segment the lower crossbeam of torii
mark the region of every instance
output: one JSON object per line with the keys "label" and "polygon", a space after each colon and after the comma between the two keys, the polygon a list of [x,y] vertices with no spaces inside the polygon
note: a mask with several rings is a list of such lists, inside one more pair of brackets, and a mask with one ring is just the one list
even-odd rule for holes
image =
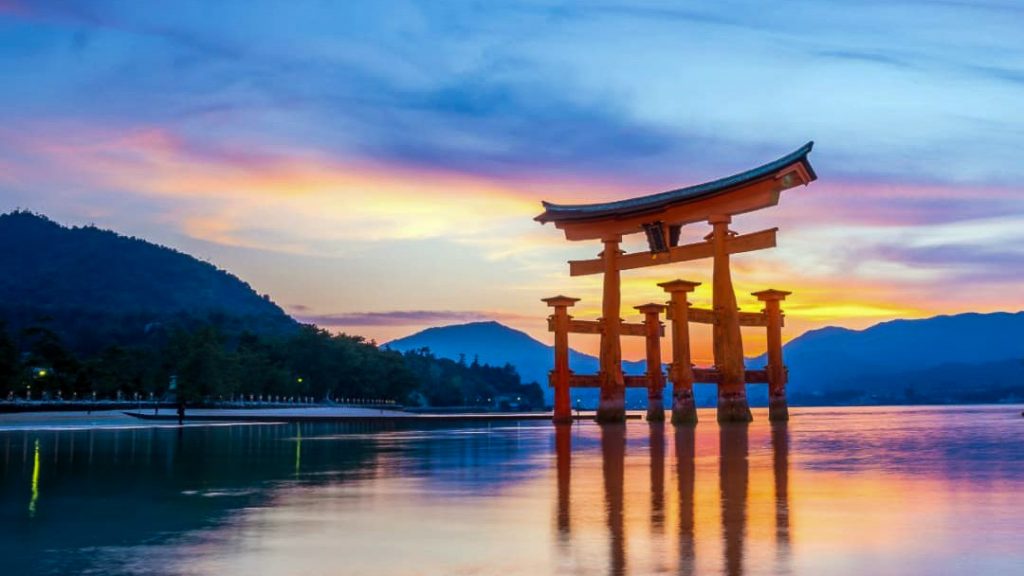
{"label": "lower crossbeam of torii", "polygon": [[[545,211],[534,219],[542,223],[552,222],[571,241],[599,241],[604,247],[596,260],[570,261],[570,276],[603,274],[602,317],[596,321],[576,320],[567,312],[579,299],[562,296],[543,299],[554,310],[548,321],[555,340],[555,365],[549,379],[555,393],[553,420],[557,423],[571,421],[570,387],[598,387],[601,393],[595,420],[605,423],[625,421],[625,387],[648,388],[648,420],[659,421],[665,418],[661,400],[665,383],[661,360],[660,339],[665,333],[659,317],[664,310],[672,323],[669,377],[673,387],[672,420],[676,424],[695,423],[697,418],[692,389],[694,383],[717,384],[719,422],[746,422],[752,419],[746,392],[746,384],[767,384],[769,388],[769,420],[778,421],[789,419],[785,391],[787,372],[782,360],[781,330],[784,320],[781,303],[790,292],[769,289],[753,293],[766,307],[759,313],[741,312],[737,306],[730,264],[730,255],[775,247],[777,228],[739,235],[728,228],[734,216],[777,205],[782,190],[811,183],[817,177],[807,158],[814,143],[808,143],[794,152],[756,168],[714,181],[642,197],[600,204],[564,205],[543,202]],[[658,284],[670,295],[667,306],[656,302],[635,307],[645,316],[642,324],[626,324],[620,317],[622,301],[620,275],[625,270],[712,258],[712,309],[690,307],[687,296],[701,283],[676,279]],[[600,367],[597,375],[574,375],[568,366],[569,333],[600,334]],[[713,325],[714,368],[698,369],[691,363],[689,323],[704,323]],[[767,332],[768,364],[764,370],[745,369],[741,330],[743,326],[763,327]],[[646,340],[647,375],[626,377],[622,370],[620,338],[624,336],[643,336]],[[703,242],[678,245],[682,226],[700,222],[707,222],[712,228]],[[620,246],[624,235],[645,233],[649,251],[623,255]]]}

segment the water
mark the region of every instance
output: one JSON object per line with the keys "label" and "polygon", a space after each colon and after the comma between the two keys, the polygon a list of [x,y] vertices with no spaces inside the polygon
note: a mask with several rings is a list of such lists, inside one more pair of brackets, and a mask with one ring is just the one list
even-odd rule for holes
{"label": "water", "polygon": [[1019,407],[1003,407],[795,409],[789,426],[771,427],[757,410],[755,424],[720,428],[707,411],[696,429],[650,426],[640,421],[605,429],[589,423],[557,429],[542,421],[424,428],[357,425],[266,425],[0,432],[0,574],[38,574],[299,574],[498,575],[587,574],[1024,574],[1024,422]]}

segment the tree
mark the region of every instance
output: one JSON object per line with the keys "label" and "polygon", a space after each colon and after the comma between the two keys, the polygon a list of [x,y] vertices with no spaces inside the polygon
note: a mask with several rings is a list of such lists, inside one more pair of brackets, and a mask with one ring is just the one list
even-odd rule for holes
{"label": "tree", "polygon": [[[498,367],[481,364],[475,356],[468,365],[464,356],[456,360],[437,358],[427,349],[403,353],[381,348],[359,336],[332,333],[308,324],[289,334],[258,334],[239,329],[229,318],[216,315],[186,316],[154,326],[137,318],[135,324],[143,327],[136,338],[128,343],[112,337],[106,342],[94,342],[86,349],[68,347],[47,322],[38,322],[22,332],[27,353],[24,362],[19,362],[18,349],[0,326],[0,393],[18,389],[31,382],[36,398],[39,390],[62,391],[67,399],[73,391],[84,397],[94,390],[104,397],[112,397],[119,391],[128,396],[163,392],[175,375],[180,397],[190,402],[225,399],[238,394],[291,397],[387,399],[405,403],[424,399],[433,406],[488,405],[499,394],[514,395],[537,407],[544,403],[539,385],[524,386],[512,365]],[[97,330],[114,335],[117,330]],[[47,376],[38,377],[42,368]]]}
{"label": "tree", "polygon": [[[281,352],[281,348],[267,341],[262,340],[257,335],[247,332],[240,336],[235,358],[237,363],[238,392],[246,394],[280,394],[291,386],[292,377],[285,365],[285,356]],[[296,381],[303,376],[293,377]]]}
{"label": "tree", "polygon": [[6,398],[9,393],[17,388],[17,378],[20,371],[19,355],[17,347],[7,331],[6,324],[0,320],[0,397]]}
{"label": "tree", "polygon": [[208,398],[231,395],[238,390],[236,358],[226,352],[224,343],[218,331],[213,326],[206,326],[192,333],[180,332],[173,337],[170,346],[173,372],[177,377],[179,397],[188,402],[193,402]]}
{"label": "tree", "polygon": [[22,369],[23,373],[26,369],[30,372],[24,376],[34,389],[53,394],[58,392],[71,393],[79,377],[80,364],[72,353],[66,348],[58,335],[46,325],[46,319],[42,319],[39,324],[33,325],[23,330],[23,337],[28,345],[29,356]]}

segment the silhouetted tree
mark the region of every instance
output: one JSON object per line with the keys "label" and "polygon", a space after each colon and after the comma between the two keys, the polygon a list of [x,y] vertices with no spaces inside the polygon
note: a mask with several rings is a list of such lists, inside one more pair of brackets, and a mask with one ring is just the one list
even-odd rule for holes
{"label": "silhouetted tree", "polygon": [[0,321],[0,398],[6,398],[9,392],[16,389],[18,383],[17,378],[20,371],[19,354],[15,343],[7,331],[6,323]]}
{"label": "silhouetted tree", "polygon": [[80,367],[76,358],[64,345],[57,333],[48,327],[49,319],[43,318],[38,323],[23,330],[22,335],[23,341],[28,349],[28,358],[23,364],[24,380],[32,385],[34,391],[38,390],[41,393],[54,394],[58,392],[71,393],[78,376]]}

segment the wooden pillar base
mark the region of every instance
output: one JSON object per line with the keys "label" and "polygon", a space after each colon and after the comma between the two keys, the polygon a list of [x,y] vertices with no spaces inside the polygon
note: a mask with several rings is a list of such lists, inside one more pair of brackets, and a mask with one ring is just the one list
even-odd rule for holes
{"label": "wooden pillar base", "polygon": [[678,390],[674,390],[673,398],[672,417],[672,423],[678,425],[685,425],[696,424],[698,420],[695,402],[693,396],[692,389],[682,389]]}
{"label": "wooden pillar base", "polygon": [[625,406],[625,388],[616,386],[609,391],[610,386],[606,386],[604,382],[604,374],[602,374],[602,388],[598,408],[596,412],[595,421],[599,423],[623,423],[626,421]]}
{"label": "wooden pillar base", "polygon": [[570,414],[555,414],[552,419],[553,423],[558,425],[565,424],[573,424],[573,417],[570,412]]}
{"label": "wooden pillar base", "polygon": [[572,409],[569,401],[569,390],[568,377],[567,376],[556,380],[555,401],[552,420],[553,424],[571,424],[573,421]]}
{"label": "wooden pillar base", "polygon": [[753,420],[745,391],[733,392],[724,392],[720,391],[718,396],[717,421],[721,423],[728,422],[750,422]]}
{"label": "wooden pillar base", "polygon": [[662,397],[660,394],[656,397],[649,397],[648,402],[648,408],[646,418],[649,422],[665,422],[665,412]]}
{"label": "wooden pillar base", "polygon": [[599,423],[624,423],[626,420],[624,402],[620,402],[616,405],[615,403],[602,401],[596,413],[595,421]]}
{"label": "wooden pillar base", "polygon": [[772,391],[769,395],[769,420],[773,422],[784,422],[789,420],[788,405],[787,399],[784,390],[782,391]]}

